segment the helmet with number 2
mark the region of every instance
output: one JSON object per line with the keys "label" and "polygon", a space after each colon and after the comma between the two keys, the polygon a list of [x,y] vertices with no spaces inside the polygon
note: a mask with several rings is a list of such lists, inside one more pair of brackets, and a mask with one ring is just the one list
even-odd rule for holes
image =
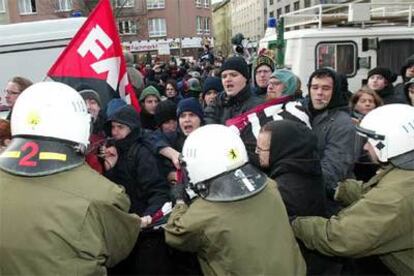
{"label": "helmet with number 2", "polygon": [[11,121],[12,135],[14,137],[24,136],[45,137],[55,138],[61,140],[73,142],[86,148],[89,143],[89,137],[91,129],[91,118],[87,111],[87,108],[84,101],[77,91],[67,85],[57,82],[39,82],[26,89],[17,100],[13,110]]}

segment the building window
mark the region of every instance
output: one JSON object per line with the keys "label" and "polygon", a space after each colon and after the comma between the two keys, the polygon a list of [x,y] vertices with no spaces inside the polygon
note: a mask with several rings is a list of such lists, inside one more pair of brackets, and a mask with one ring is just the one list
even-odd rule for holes
{"label": "building window", "polygon": [[201,35],[202,33],[203,35],[203,18],[199,16],[196,16],[196,30],[197,34]]}
{"label": "building window", "polygon": [[209,34],[210,32],[210,18],[206,17],[205,19],[204,17],[204,32],[205,34]]}
{"label": "building window", "polygon": [[20,14],[29,14],[36,13],[36,0],[19,0],[18,5],[19,3],[19,10]]}
{"label": "building window", "polygon": [[147,9],[160,9],[165,8],[165,0],[147,0]]}
{"label": "building window", "polygon": [[356,74],[356,66],[357,62],[356,57],[356,45],[351,42],[339,42],[329,43],[321,43],[317,45],[317,49],[316,53],[317,57],[317,69],[326,67],[330,67],[338,72],[347,76],[352,76]]}
{"label": "building window", "polygon": [[299,2],[299,1],[295,2],[294,3],[294,11],[295,11],[299,10],[300,7],[298,6],[300,5]]}
{"label": "building window", "polygon": [[306,8],[311,6],[311,0],[304,0],[304,7]]}
{"label": "building window", "polygon": [[56,11],[71,11],[72,9],[72,0],[56,0]]}
{"label": "building window", "polygon": [[119,33],[122,35],[126,35],[135,34],[137,33],[136,22],[132,20],[119,20],[118,23]]}
{"label": "building window", "polygon": [[0,12],[5,12],[5,4],[4,1],[6,0],[0,0]]}
{"label": "building window", "polygon": [[153,18],[148,20],[149,37],[155,37],[166,36],[167,32],[166,31],[166,20],[163,18]]}
{"label": "building window", "polygon": [[285,6],[285,13],[289,13],[290,11],[290,5],[286,5],[288,6]]}
{"label": "building window", "polygon": [[273,11],[269,13],[269,18],[274,17],[274,12]]}
{"label": "building window", "polygon": [[277,11],[277,18],[281,18],[280,17],[282,14],[282,8],[278,8],[280,9],[277,9],[276,13]]}
{"label": "building window", "polygon": [[274,3],[274,1],[273,0],[269,0],[269,5],[273,5]]}
{"label": "building window", "polygon": [[209,0],[204,0],[204,8],[209,8],[209,4],[210,6],[209,1]]}
{"label": "building window", "polygon": [[115,4],[117,8],[122,8],[126,7],[124,8],[134,7],[134,4],[135,0],[116,0],[116,3]]}

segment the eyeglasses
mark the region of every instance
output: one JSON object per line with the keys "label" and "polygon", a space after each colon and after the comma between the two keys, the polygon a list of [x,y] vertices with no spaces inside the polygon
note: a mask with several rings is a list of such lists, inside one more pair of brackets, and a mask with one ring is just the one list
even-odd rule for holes
{"label": "eyeglasses", "polygon": [[263,149],[258,146],[256,146],[255,151],[256,154],[259,154],[261,152],[269,152],[270,151],[270,147],[269,149]]}
{"label": "eyeglasses", "polygon": [[268,84],[268,86],[273,86],[271,87],[282,85],[280,84],[284,84],[282,82],[278,81],[269,81]]}
{"label": "eyeglasses", "polygon": [[8,89],[4,89],[3,92],[8,95],[19,95],[21,92],[9,90]]}

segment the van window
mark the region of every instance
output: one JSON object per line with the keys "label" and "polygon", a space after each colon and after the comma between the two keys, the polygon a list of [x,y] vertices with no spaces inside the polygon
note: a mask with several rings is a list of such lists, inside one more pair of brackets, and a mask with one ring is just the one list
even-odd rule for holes
{"label": "van window", "polygon": [[401,66],[405,63],[406,59],[413,54],[414,44],[414,39],[395,39],[391,40],[381,40],[379,43],[379,48],[377,54],[377,67],[384,67],[389,68],[396,73],[400,73]]}
{"label": "van window", "polygon": [[322,42],[317,45],[316,52],[316,69],[325,67],[329,67],[335,70],[339,73],[346,75],[348,77],[352,76],[356,74],[356,51],[357,51],[355,43],[351,42]]}

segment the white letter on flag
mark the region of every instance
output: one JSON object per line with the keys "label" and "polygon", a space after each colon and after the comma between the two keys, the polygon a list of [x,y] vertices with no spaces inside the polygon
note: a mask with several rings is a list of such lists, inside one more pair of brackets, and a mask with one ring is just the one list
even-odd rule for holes
{"label": "white letter on flag", "polygon": [[120,69],[120,61],[121,63],[120,57],[113,57],[95,63],[91,65],[95,72],[99,74],[104,72],[108,72],[106,81],[115,91],[117,88]]}
{"label": "white letter on flag", "polygon": [[78,49],[77,51],[83,58],[88,53],[86,52],[91,52],[95,57],[95,58],[99,60],[100,58],[104,53],[104,52],[101,47],[97,44],[97,40],[98,41],[107,49],[111,46],[113,42],[107,34],[103,31],[99,25],[95,25],[97,26],[91,30],[86,38],[82,43]]}

